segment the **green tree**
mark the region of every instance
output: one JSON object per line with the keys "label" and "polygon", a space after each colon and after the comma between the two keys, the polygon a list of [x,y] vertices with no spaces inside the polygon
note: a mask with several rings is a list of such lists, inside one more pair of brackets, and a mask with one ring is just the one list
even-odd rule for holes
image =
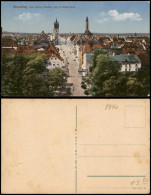
{"label": "green tree", "polygon": [[92,58],[93,66],[90,67],[90,71],[92,72],[96,66],[97,61],[96,60],[98,55],[100,54],[107,55],[107,50],[103,49],[95,49],[94,51],[93,49],[92,55],[93,53]]}
{"label": "green tree", "polygon": [[147,68],[142,68],[136,73],[136,77],[140,82],[141,80],[142,85],[142,89],[141,92],[142,92],[141,96],[148,96],[150,93],[150,67],[148,66],[145,67]]}
{"label": "green tree", "polygon": [[56,91],[58,88],[59,87],[63,87],[63,85],[64,85],[66,81],[65,80],[65,75],[64,71],[60,68],[57,68],[53,69],[53,70],[49,72],[48,77],[49,84],[51,88],[52,91]]}
{"label": "green tree", "polygon": [[150,71],[147,69],[142,69],[137,72],[120,72],[120,69],[121,65],[117,62],[113,61],[105,54],[99,53],[99,51],[95,51],[97,52],[94,52],[93,60],[93,64],[90,72],[87,77],[83,80],[82,87],[85,88],[85,92],[88,93],[93,96],[104,97],[127,97],[134,96],[136,97],[145,96],[149,95],[150,91]]}
{"label": "green tree", "polygon": [[46,65],[46,60],[45,55],[33,53],[34,54],[24,55],[19,54],[17,55],[3,55],[2,58],[1,78],[2,86],[2,95],[5,96],[35,96],[33,97],[40,96],[53,96],[54,92],[59,86],[63,85],[65,81],[64,76],[64,72],[60,69],[55,69],[50,72],[47,70]]}
{"label": "green tree", "polygon": [[7,96],[14,96],[23,95],[22,92],[23,82],[22,78],[23,74],[23,71],[25,67],[28,60],[23,56],[19,55],[6,55],[2,56],[2,66],[1,70],[2,70],[1,74],[2,90],[2,95]]}
{"label": "green tree", "polygon": [[132,76],[134,75],[130,76],[129,77],[126,88],[127,88],[127,95],[130,96],[142,96],[142,92],[143,86],[141,82],[137,80],[139,79],[136,78],[136,75]]}
{"label": "green tree", "polygon": [[31,56],[31,58],[26,65],[26,66],[23,72],[23,95],[26,96],[48,96],[52,94],[49,91],[49,83],[47,77],[48,71],[46,68],[46,64],[45,55],[36,55],[34,59],[32,57],[34,56]]}
{"label": "green tree", "polygon": [[93,84],[92,85],[93,87],[92,94],[95,94],[95,96],[111,96],[116,94],[116,81],[118,77],[120,68],[120,64],[111,60],[106,56],[108,55],[100,54],[96,57],[96,66],[93,71],[92,76],[92,80]]}

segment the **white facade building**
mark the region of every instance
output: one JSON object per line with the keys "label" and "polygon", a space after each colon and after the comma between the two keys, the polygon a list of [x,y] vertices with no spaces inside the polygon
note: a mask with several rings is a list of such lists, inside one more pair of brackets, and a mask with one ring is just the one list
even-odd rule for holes
{"label": "white facade building", "polygon": [[64,62],[60,60],[56,57],[51,57],[51,59],[50,57],[48,61],[47,59],[47,66],[46,66],[49,71],[50,69],[50,71],[55,68],[64,68],[65,66]]}
{"label": "white facade building", "polygon": [[138,71],[139,68],[141,68],[141,62],[137,55],[133,54],[122,54],[118,55],[109,55],[109,57],[111,60],[119,62],[121,65],[121,70],[119,71],[124,72],[134,72]]}

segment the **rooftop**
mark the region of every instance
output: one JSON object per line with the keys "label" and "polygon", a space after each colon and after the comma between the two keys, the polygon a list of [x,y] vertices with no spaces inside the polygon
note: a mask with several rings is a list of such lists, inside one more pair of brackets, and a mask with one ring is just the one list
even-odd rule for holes
{"label": "rooftop", "polygon": [[113,61],[124,62],[141,62],[137,55],[133,54],[122,54],[118,55],[114,55],[116,56],[110,55],[109,54],[109,58],[113,60]]}
{"label": "rooftop", "polygon": [[84,35],[85,34],[86,35],[92,35],[92,34],[89,30],[85,31]]}

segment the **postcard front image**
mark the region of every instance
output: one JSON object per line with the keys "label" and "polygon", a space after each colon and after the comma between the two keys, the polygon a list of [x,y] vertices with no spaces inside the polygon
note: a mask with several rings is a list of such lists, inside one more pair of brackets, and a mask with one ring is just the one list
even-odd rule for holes
{"label": "postcard front image", "polygon": [[35,2],[24,2],[6,1],[1,3],[2,5],[1,29],[2,49],[2,76],[1,80],[2,84],[2,97],[78,97],[145,97],[150,96],[150,59],[150,52],[149,7],[150,5],[148,1],[132,2],[115,2],[117,1],[97,2],[71,2],[51,1]]}

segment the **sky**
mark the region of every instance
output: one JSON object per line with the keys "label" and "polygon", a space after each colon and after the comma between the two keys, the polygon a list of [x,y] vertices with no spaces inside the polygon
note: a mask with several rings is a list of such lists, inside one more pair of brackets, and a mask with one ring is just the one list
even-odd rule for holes
{"label": "sky", "polygon": [[45,33],[53,33],[54,21],[57,19],[59,22],[59,33],[84,33],[85,29],[85,20],[88,15],[89,21],[89,30],[93,33],[150,33],[150,5],[149,1],[1,1],[1,25],[3,31],[17,32],[36,33],[41,33],[43,29]]}

